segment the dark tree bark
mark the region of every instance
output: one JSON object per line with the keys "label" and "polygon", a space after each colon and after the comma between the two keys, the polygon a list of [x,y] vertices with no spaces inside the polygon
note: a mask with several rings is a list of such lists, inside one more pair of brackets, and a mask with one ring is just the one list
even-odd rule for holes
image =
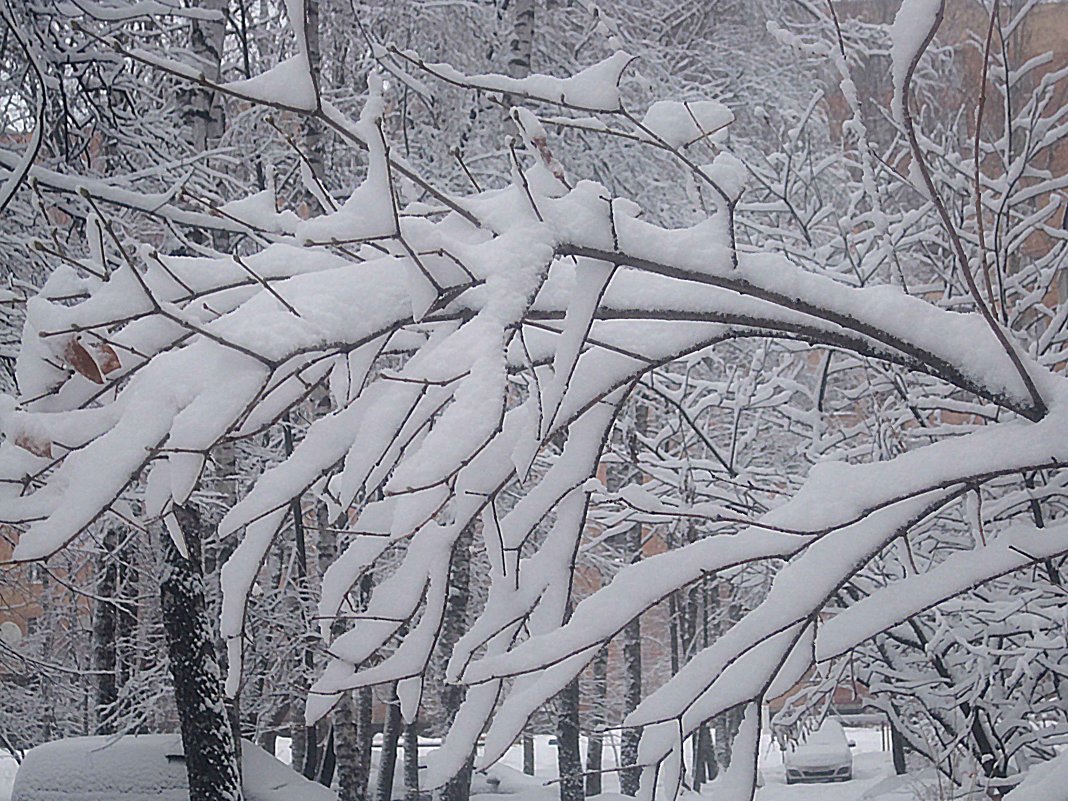
{"label": "dark tree bark", "polygon": [[529,734],[523,734],[522,738],[523,760],[523,772],[527,775],[533,776],[535,772],[535,743],[533,735]]}
{"label": "dark tree bark", "polygon": [[580,690],[577,676],[557,696],[558,713],[556,730],[558,770],[560,779],[559,786],[559,801],[585,801],[579,733],[579,714]]}
{"label": "dark tree bark", "polygon": [[336,766],[336,755],[335,746],[336,740],[334,726],[329,726],[329,733],[324,748],[322,764],[316,779],[321,784],[326,787],[330,787],[333,782]]}
{"label": "dark tree bark", "polygon": [[711,732],[707,724],[702,724],[694,738],[694,790],[697,791],[704,783],[715,779],[718,774],[718,766],[715,759]]}
{"label": "dark tree bark", "polygon": [[586,787],[585,791],[587,796],[599,795],[603,791],[602,780],[603,747],[604,731],[606,723],[605,705],[607,700],[607,673],[608,649],[606,645],[598,653],[593,662],[593,690],[590,699],[592,709],[591,728],[588,739],[586,767]]}
{"label": "dark tree bark", "polygon": [[420,792],[419,781],[418,722],[414,721],[404,726],[404,771],[405,797],[406,801],[418,801]]}
{"label": "dark tree bark", "polygon": [[341,699],[335,707],[332,714],[335,754],[337,770],[339,801],[365,801],[366,796],[367,778],[361,753],[357,712],[352,693],[344,693]]}
{"label": "dark tree bark", "polygon": [[[227,647],[217,626],[221,613],[222,599],[221,570],[237,546],[236,537],[222,538],[216,536],[202,544],[202,559],[209,619],[211,621],[218,661],[225,676],[228,665]],[[214,450],[213,457],[216,468],[215,490],[222,496],[223,502],[229,509],[236,503],[238,495],[237,478],[238,471],[236,447],[230,442]],[[240,703],[240,690],[233,695],[224,697],[228,717],[236,741],[241,740]],[[241,769],[241,754],[238,750],[238,768]]]}
{"label": "dark tree bark", "polygon": [[383,736],[375,797],[376,801],[391,801],[393,792],[394,775],[396,767],[398,747],[402,726],[399,702],[394,684],[391,690],[383,731]]}
{"label": "dark tree bark", "polygon": [[115,715],[118,698],[117,673],[117,633],[119,612],[115,603],[118,593],[119,555],[119,541],[121,534],[116,528],[108,528],[103,539],[103,551],[97,562],[96,592],[97,600],[95,605],[93,621],[93,667],[95,683],[95,702],[96,718],[94,730],[98,734],[111,734],[115,732]]}
{"label": "dark tree bark", "polygon": [[[625,626],[622,635],[622,646],[624,681],[624,716],[633,711],[641,701],[642,689],[641,619],[635,618]],[[623,795],[636,796],[639,790],[640,770],[635,767],[638,757],[638,747],[641,735],[641,728],[627,728],[622,731],[620,757],[623,768],[620,772],[620,788]],[[633,526],[628,535],[628,549],[634,556],[634,562],[639,558],[641,545],[641,526]]]}
{"label": "dark tree bark", "polygon": [[[307,778],[314,780],[319,771],[320,755],[317,725],[302,726],[298,724],[293,727],[292,738],[292,766]],[[307,597],[309,590],[308,556],[306,532],[301,495],[291,501],[291,512],[294,530],[294,545],[296,568],[296,590],[299,597]],[[315,666],[315,650],[316,638],[309,629],[304,636],[304,646],[300,654],[300,663],[303,669],[306,686],[310,685]],[[294,448],[293,430],[288,412],[282,422],[284,454],[292,456]]]}
{"label": "dark tree bark", "polygon": [[905,740],[895,725],[891,721],[890,728],[890,733],[891,747],[893,763],[896,775],[904,775],[907,771],[907,767],[905,753]]}
{"label": "dark tree bark", "polygon": [[[325,213],[332,210],[326,197],[324,184],[325,166],[323,139],[323,125],[317,118],[310,116],[303,116],[301,122],[304,151],[307,160],[306,167],[311,172],[310,181],[316,185],[316,191],[308,193],[307,200],[309,207],[320,206]],[[320,86],[321,67],[320,0],[305,0],[305,34],[308,47],[309,71],[316,89]]]}
{"label": "dark tree bark", "polygon": [[[636,617],[625,626],[622,635],[622,645],[624,692],[624,716],[633,711],[641,701],[643,681],[641,619]],[[622,731],[620,756],[622,767],[620,774],[620,788],[623,795],[636,796],[639,790],[640,770],[636,767],[641,728],[627,728]],[[630,482],[641,483],[642,473],[639,466],[640,434],[646,427],[648,407],[640,404],[635,410],[633,424],[627,427],[623,435],[630,462],[627,478]],[[643,531],[640,523],[633,526],[622,534],[624,552],[633,564],[642,559]]]}
{"label": "dark tree bark", "polygon": [[[366,801],[369,778],[371,749],[373,733],[371,719],[372,696],[370,688],[362,688],[351,692],[344,693],[332,713],[333,747],[338,783],[339,801]],[[337,555],[336,532],[324,521],[320,526],[320,565],[322,572]],[[360,581],[358,596],[359,607],[363,608],[369,599],[372,587],[372,577],[366,574]],[[343,632],[343,625],[339,620],[332,627],[335,635]]]}
{"label": "dark tree bark", "polygon": [[[449,577],[449,593],[446,603],[439,653],[443,663],[450,656],[464,629],[470,596],[471,551],[474,533],[469,525],[457,539],[451,557]],[[460,772],[449,781],[444,790],[444,801],[468,801],[470,797],[470,787],[474,755],[473,750]],[[446,721],[451,721],[455,717],[465,697],[465,689],[460,685],[445,684],[442,689],[441,703]],[[439,674],[444,676],[444,663]]]}
{"label": "dark tree bark", "polygon": [[[121,530],[121,537],[117,551],[118,563],[117,582],[118,602],[115,633],[116,647],[116,688],[120,698],[122,689],[130,679],[134,672],[138,649],[136,645],[139,616],[139,607],[137,600],[139,589],[139,573],[136,562],[137,556],[136,542],[132,532]],[[133,732],[143,731],[140,727],[134,727]]]}
{"label": "dark tree bark", "polygon": [[97,600],[94,611],[92,661],[94,679],[95,733],[100,734],[113,734],[119,732],[119,721],[122,711],[119,706],[120,691],[130,677],[132,666],[129,652],[137,624],[136,589],[138,574],[133,562],[135,556],[129,531],[112,526],[105,533],[102,543],[103,550],[97,562],[96,589]]}
{"label": "dark tree bark", "polygon": [[362,785],[359,789],[359,798],[367,798],[370,773],[374,728],[372,717],[372,692],[370,688],[362,688],[356,692],[357,708],[357,747],[360,760],[360,773]]}
{"label": "dark tree bark", "polygon": [[194,506],[176,507],[175,513],[188,550],[188,558],[183,557],[169,537],[163,537],[164,566],[161,584],[161,606],[190,789],[190,801],[240,801],[242,794],[238,770],[237,746],[223,700],[223,686],[207,609],[205,585],[201,562],[202,544],[208,532]]}
{"label": "dark tree bark", "polygon": [[725,711],[714,718],[715,742],[715,749],[719,770],[726,770],[731,763],[733,748],[733,742],[740,728],[744,708],[740,706]]}
{"label": "dark tree bark", "polygon": [[[624,688],[624,715],[631,713],[640,704],[642,689],[641,632],[640,619],[636,618],[625,626],[623,634]],[[639,788],[640,770],[635,767],[638,757],[638,747],[641,735],[641,728],[625,728],[621,735],[621,762],[624,767],[620,772],[620,788],[623,795],[636,796]]]}
{"label": "dark tree bark", "polygon": [[465,763],[463,767],[446,786],[443,796],[443,801],[468,801],[470,798],[470,789],[473,770],[473,754]]}

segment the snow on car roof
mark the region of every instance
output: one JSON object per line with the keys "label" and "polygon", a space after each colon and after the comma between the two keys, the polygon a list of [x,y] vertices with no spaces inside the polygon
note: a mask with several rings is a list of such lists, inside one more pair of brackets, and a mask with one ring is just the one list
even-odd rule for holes
{"label": "snow on car roof", "polygon": [[[181,739],[177,734],[161,735],[142,735],[77,737],[45,743],[27,752],[15,778],[11,801],[188,801],[188,786]],[[246,801],[337,801],[336,794],[319,784],[306,779],[252,743],[243,740],[243,782]]]}

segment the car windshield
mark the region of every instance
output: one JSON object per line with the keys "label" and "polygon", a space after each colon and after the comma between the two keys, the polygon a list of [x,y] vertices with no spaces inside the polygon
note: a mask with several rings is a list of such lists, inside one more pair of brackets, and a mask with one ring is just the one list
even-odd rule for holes
{"label": "car windshield", "polygon": [[826,720],[817,731],[810,735],[805,742],[810,745],[842,745],[846,744],[846,737],[841,724],[833,720]]}

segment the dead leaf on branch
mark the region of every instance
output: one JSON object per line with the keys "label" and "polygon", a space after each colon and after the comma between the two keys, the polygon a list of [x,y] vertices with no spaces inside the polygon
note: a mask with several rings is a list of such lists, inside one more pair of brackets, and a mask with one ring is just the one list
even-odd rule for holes
{"label": "dead leaf on branch", "polygon": [[52,442],[47,439],[35,436],[26,432],[22,432],[15,437],[14,441],[15,445],[37,456],[44,458],[53,458]]}
{"label": "dead leaf on branch", "polygon": [[63,360],[78,373],[96,384],[103,384],[103,377],[100,369],[90,353],[75,337],[71,337],[64,346],[62,353]]}
{"label": "dead leaf on branch", "polygon": [[100,373],[105,376],[117,370],[121,367],[121,363],[116,352],[109,343],[102,341],[91,343],[91,354],[99,368]]}

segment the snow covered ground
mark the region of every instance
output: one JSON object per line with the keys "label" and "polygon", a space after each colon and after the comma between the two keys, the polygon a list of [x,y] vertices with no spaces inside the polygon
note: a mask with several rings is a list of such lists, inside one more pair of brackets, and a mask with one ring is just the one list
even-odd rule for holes
{"label": "snow covered ground", "polygon": [[12,792],[12,788],[16,771],[18,766],[14,758],[6,752],[0,751],[0,801],[9,801]]}
{"label": "snow covered ground", "polygon": [[[767,736],[763,740],[760,757],[761,772],[764,784],[757,793],[756,801],[924,801],[936,797],[929,786],[934,777],[894,776],[890,752],[883,750],[883,736],[878,728],[846,728],[847,737],[854,742],[854,777],[852,781],[833,784],[786,784],[781,751]],[[502,780],[500,790],[523,796],[523,801],[551,801],[557,797],[555,746],[550,735],[540,735],[535,738],[536,774],[533,780],[522,776],[522,748],[517,743],[490,772]],[[604,767],[610,771],[618,762],[618,741],[610,737],[605,742]],[[618,777],[613,771],[603,774],[604,798],[618,799]],[[288,757],[288,740],[279,738],[278,756],[285,761]],[[395,786],[398,798],[403,795],[403,781],[399,765]],[[485,793],[486,789],[476,777],[475,796]],[[587,744],[584,738],[582,745],[584,755]]]}
{"label": "snow covered ground", "polygon": [[[926,794],[921,782],[905,777],[894,777],[890,753],[883,750],[882,735],[878,728],[847,728],[846,734],[854,743],[854,780],[836,784],[808,784],[786,785],[781,752],[768,737],[762,743],[760,763],[764,786],[757,792],[756,801],[925,801]],[[556,779],[555,749],[547,735],[536,738],[536,776],[544,781]],[[522,769],[522,749],[515,745],[502,760],[501,764],[518,771]],[[605,768],[616,765],[617,744],[608,742],[605,748]],[[618,793],[618,779],[614,773],[605,773],[604,788],[606,793]]]}
{"label": "snow covered ground", "polygon": [[[764,785],[757,794],[757,801],[924,801],[925,797],[921,783],[906,777],[899,778],[894,776],[889,752],[883,751],[882,734],[877,728],[846,728],[847,736],[856,743],[854,750],[854,780],[838,784],[810,784],[786,785],[781,753],[773,742],[766,736],[762,745],[760,762]],[[548,735],[535,736],[536,782],[520,778],[523,762],[521,746],[517,744],[510,749],[498,764],[504,771],[491,769],[490,773],[507,774],[502,790],[510,784],[523,783],[521,794],[530,801],[543,795],[537,788],[543,788],[545,800],[556,796],[556,764],[554,739]],[[618,763],[618,739],[609,738],[605,741],[604,762],[603,788],[606,794],[618,794],[618,776],[610,770]],[[289,741],[279,737],[277,755],[285,762],[289,757]],[[404,790],[399,765],[395,786],[399,797]],[[584,755],[588,744],[583,737],[582,748]],[[479,789],[476,778],[476,795]]]}
{"label": "snow covered ground", "polygon": [[[854,760],[854,777],[852,781],[832,784],[808,784],[786,785],[781,751],[769,740],[764,743],[761,750],[761,769],[765,785],[757,792],[757,801],[866,801],[877,796],[882,801],[882,793],[874,797],[870,792],[894,774],[890,753],[882,750],[882,735],[878,729],[846,729],[847,737],[857,745],[852,749]],[[913,801],[913,797],[903,796],[892,801]]]}
{"label": "snow covered ground", "polygon": [[[786,785],[780,751],[766,738],[761,750],[761,768],[764,784],[757,794],[757,801],[925,801],[928,796],[921,781],[913,777],[894,777],[889,753],[882,750],[882,736],[878,729],[851,729],[846,733],[856,744],[854,750],[854,780],[839,784],[812,784]],[[504,767],[498,773],[507,775],[502,783],[502,789],[514,784],[526,801],[549,801],[556,796],[556,785],[550,783],[556,778],[555,749],[550,736],[537,736],[535,746],[537,765],[536,776],[533,780],[522,777],[522,749],[517,745],[508,752],[499,764]],[[0,801],[8,801],[17,765],[11,757],[0,753]],[[610,739],[605,743],[604,762],[606,768],[615,767],[618,759],[618,743]],[[618,793],[618,777],[610,772],[603,775],[606,795]],[[284,760],[288,757],[288,740],[280,738],[278,756]],[[476,778],[475,794],[485,790]],[[399,774],[395,786],[402,791],[402,780]]]}

